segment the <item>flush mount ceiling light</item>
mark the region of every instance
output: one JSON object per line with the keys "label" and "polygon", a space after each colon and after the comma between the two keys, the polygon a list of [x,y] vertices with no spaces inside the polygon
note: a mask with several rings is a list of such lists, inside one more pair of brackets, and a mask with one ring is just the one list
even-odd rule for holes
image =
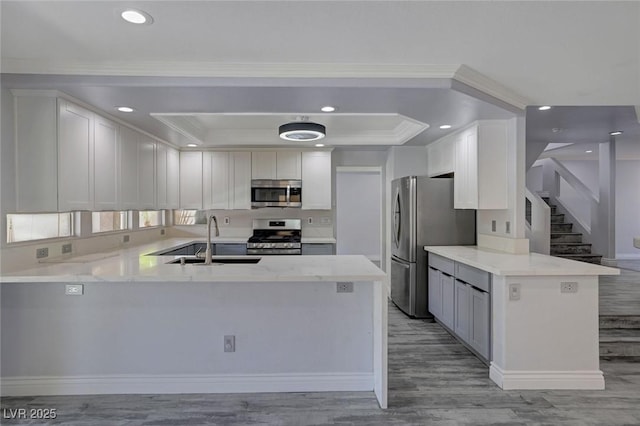
{"label": "flush mount ceiling light", "polygon": [[323,106],[321,109],[322,112],[333,112],[337,109],[335,107],[331,106]]}
{"label": "flush mount ceiling light", "polygon": [[541,106],[537,108],[541,111],[543,111],[551,109],[551,106]]}
{"label": "flush mount ceiling light", "polygon": [[611,136],[615,136],[620,135],[624,132],[620,131],[613,131],[609,133],[610,135]]}
{"label": "flush mount ceiling light", "polygon": [[120,16],[126,21],[130,23],[137,24],[145,24],[149,25],[153,22],[153,18],[147,13],[143,11],[134,9],[128,9],[121,12]]}
{"label": "flush mount ceiling light", "polygon": [[439,126],[439,128],[444,130],[447,129],[449,129],[453,126],[446,124],[444,125]]}
{"label": "flush mount ceiling light", "polygon": [[326,129],[324,125],[310,122],[292,122],[279,126],[279,135],[281,139],[292,141],[315,141],[324,138],[326,134]]}
{"label": "flush mount ceiling light", "polygon": [[314,145],[316,146],[314,147],[324,147],[325,145],[326,144],[318,143]]}
{"label": "flush mount ceiling light", "polygon": [[134,111],[134,108],[125,106],[120,106],[115,108],[121,112],[129,113]]}

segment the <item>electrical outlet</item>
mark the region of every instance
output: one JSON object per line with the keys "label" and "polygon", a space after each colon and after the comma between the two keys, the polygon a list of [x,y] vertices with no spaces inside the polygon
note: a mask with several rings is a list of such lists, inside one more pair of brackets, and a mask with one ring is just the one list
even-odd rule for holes
{"label": "electrical outlet", "polygon": [[337,293],[352,293],[353,291],[353,282],[337,282]]}
{"label": "electrical outlet", "polygon": [[233,335],[225,335],[224,338],[224,352],[235,352],[235,336]]}
{"label": "electrical outlet", "polygon": [[129,242],[130,237],[128,236],[130,235],[124,235],[123,238],[123,243],[125,243]]}
{"label": "electrical outlet", "polygon": [[65,295],[67,295],[78,296],[83,295],[83,284],[68,284],[66,285],[65,286]]}
{"label": "electrical outlet", "polygon": [[520,284],[510,284],[509,287],[509,300],[516,301],[516,300],[520,300],[521,294],[521,288]]}
{"label": "electrical outlet", "polygon": [[330,225],[331,223],[331,218],[327,217],[322,217],[320,221],[321,224],[326,225]]}
{"label": "electrical outlet", "polygon": [[510,232],[510,221],[506,221],[505,226],[505,231],[508,235]]}
{"label": "electrical outlet", "polygon": [[160,235],[165,235],[165,229],[161,229],[160,231]]}
{"label": "electrical outlet", "polygon": [[312,217],[308,217],[307,219],[307,223],[311,225],[312,223],[313,225],[313,219]]}
{"label": "electrical outlet", "polygon": [[496,220],[492,220],[491,224],[491,228],[492,232],[496,232],[497,226]]}
{"label": "electrical outlet", "polygon": [[561,293],[577,293],[578,289],[578,283],[576,282],[561,282]]}
{"label": "electrical outlet", "polygon": [[71,243],[67,243],[62,245],[62,254],[72,253],[72,245]]}
{"label": "electrical outlet", "polygon": [[229,217],[225,217],[223,218],[223,222],[225,225],[229,225],[230,223],[230,219]]}
{"label": "electrical outlet", "polygon": [[36,249],[36,258],[39,259],[48,257],[48,248],[44,247],[46,248],[40,248]]}

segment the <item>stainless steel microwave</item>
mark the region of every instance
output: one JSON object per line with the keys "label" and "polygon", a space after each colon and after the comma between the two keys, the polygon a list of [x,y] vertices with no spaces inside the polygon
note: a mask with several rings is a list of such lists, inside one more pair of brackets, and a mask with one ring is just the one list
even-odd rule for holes
{"label": "stainless steel microwave", "polygon": [[251,182],[251,204],[252,208],[272,207],[289,207],[300,208],[302,204],[301,194],[302,190],[302,180],[279,180],[253,179]]}

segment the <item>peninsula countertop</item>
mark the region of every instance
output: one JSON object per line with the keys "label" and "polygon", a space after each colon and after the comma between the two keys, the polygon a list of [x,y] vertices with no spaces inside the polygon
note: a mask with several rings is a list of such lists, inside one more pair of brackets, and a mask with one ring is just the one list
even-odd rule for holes
{"label": "peninsula countertop", "polygon": [[619,275],[621,270],[614,268],[535,253],[521,254],[514,254],[472,246],[424,246],[424,250],[497,275],[508,276],[568,276]]}
{"label": "peninsula countertop", "polygon": [[[340,256],[248,256],[245,257],[261,257],[260,263],[254,264],[193,265],[166,264],[183,256],[155,256],[147,254],[191,242],[194,238],[170,238],[147,244],[105,252],[47,260],[35,267],[19,271],[3,274],[0,278],[1,283],[32,282],[105,282],[166,281],[230,282],[327,281],[376,281],[384,279],[385,273],[363,256],[358,255]],[[226,258],[239,256],[214,256],[214,258]]]}

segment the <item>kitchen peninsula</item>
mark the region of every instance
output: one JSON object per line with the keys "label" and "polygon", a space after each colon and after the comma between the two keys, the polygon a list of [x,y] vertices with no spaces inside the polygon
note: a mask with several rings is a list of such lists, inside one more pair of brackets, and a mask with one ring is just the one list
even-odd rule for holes
{"label": "kitchen peninsula", "polygon": [[[513,254],[470,246],[425,246],[424,250],[429,253],[430,270],[447,269],[449,261],[451,266],[448,273],[450,290],[442,290],[440,294],[449,294],[448,304],[453,319],[451,329],[461,329],[469,335],[475,332],[472,318],[481,307],[480,297],[486,296],[489,301],[488,311],[490,378],[503,389],[604,389],[605,383],[599,360],[598,275],[619,275],[618,269],[534,253]],[[481,276],[482,270],[490,276],[490,284],[479,289],[472,281]],[[464,302],[460,299],[470,287],[472,296]],[[459,321],[471,321],[470,328],[458,327]],[[473,293],[481,296],[474,299]]]}
{"label": "kitchen peninsula", "polygon": [[216,264],[210,265],[168,264],[181,256],[152,256],[146,255],[189,242],[175,238],[115,251],[62,259],[1,277],[2,323],[12,325],[2,331],[2,395],[40,395],[134,393],[201,393],[328,391],[373,391],[381,407],[386,408],[387,304],[385,274],[363,256],[262,256],[257,264]]}

